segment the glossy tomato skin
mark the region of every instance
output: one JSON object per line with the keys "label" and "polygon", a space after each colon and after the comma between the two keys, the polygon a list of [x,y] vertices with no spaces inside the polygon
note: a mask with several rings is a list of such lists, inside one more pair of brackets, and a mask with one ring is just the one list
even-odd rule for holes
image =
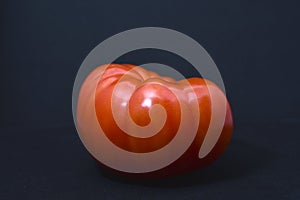
{"label": "glossy tomato skin", "polygon": [[[90,127],[95,127],[97,123],[110,141],[115,145],[126,151],[141,154],[156,151],[167,145],[175,138],[180,126],[183,116],[188,117],[192,127],[195,123],[198,128],[195,138],[187,149],[178,159],[166,166],[160,169],[148,172],[140,173],[129,173],[109,167],[104,164],[97,158],[95,153],[90,153],[101,165],[117,174],[126,175],[124,176],[159,178],[177,175],[193,171],[207,165],[218,158],[224,151],[230,140],[233,129],[233,121],[231,109],[226,99],[226,111],[224,123],[221,133],[216,143],[210,152],[203,158],[199,159],[198,152],[202,145],[211,121],[212,120],[211,113],[212,96],[209,92],[208,87],[219,92],[221,91],[216,85],[209,81],[199,78],[192,78],[180,81],[176,81],[167,77],[162,77],[155,73],[147,71],[137,66],[126,64],[121,65],[117,64],[111,64],[98,67],[87,77],[82,87],[79,97],[77,115],[77,125],[81,138],[88,149],[92,147],[97,153],[97,146],[89,144],[93,136],[89,136]],[[151,119],[151,110],[154,105],[161,105],[165,110],[165,114],[166,118],[163,124],[155,120],[162,113],[153,111]],[[137,132],[132,123],[142,127],[146,127],[152,124],[151,131],[156,130],[155,134],[149,136],[147,131],[141,131]],[[92,102],[94,109],[86,109],[86,102]],[[86,91],[90,90],[94,87],[92,95],[87,95]],[[201,118],[193,117],[196,109]],[[94,111],[95,120],[88,120]],[[192,100],[189,96],[190,92],[194,94]],[[185,109],[180,108],[185,104]],[[136,134],[127,134],[133,132]],[[116,119],[119,119],[119,124]]]}

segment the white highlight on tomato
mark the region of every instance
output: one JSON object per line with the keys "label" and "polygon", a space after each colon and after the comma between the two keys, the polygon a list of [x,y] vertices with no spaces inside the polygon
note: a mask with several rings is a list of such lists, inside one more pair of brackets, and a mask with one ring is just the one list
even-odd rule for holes
{"label": "white highlight on tomato", "polygon": [[151,99],[147,98],[143,101],[142,106],[142,107],[146,107],[150,108],[152,104],[152,103]]}

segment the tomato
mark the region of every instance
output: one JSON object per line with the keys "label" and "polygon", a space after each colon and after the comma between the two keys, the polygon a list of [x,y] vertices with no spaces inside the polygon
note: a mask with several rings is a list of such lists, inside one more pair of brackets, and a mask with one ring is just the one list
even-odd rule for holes
{"label": "tomato", "polygon": [[[111,64],[98,67],[87,76],[81,87],[78,99],[77,112],[77,127],[81,140],[94,158],[107,168],[120,174],[151,177],[172,176],[192,171],[209,164],[222,154],[229,142],[232,134],[233,126],[232,112],[228,102],[222,91],[213,82],[200,78],[191,78],[179,81],[174,80],[168,77],[163,77],[137,66],[128,64]],[[214,116],[212,108],[213,101],[216,109]],[[220,105],[225,105],[222,114]]]}

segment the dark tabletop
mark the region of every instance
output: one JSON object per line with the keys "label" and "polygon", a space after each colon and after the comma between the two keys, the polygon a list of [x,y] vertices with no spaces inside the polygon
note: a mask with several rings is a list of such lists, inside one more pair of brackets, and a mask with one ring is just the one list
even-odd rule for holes
{"label": "dark tabletop", "polygon": [[145,181],[129,180],[115,176],[102,170],[86,151],[73,127],[62,127],[27,129],[12,128],[8,129],[1,129],[1,177],[0,181],[1,187],[1,199],[134,199],[164,199],[168,198],[181,199],[268,199],[300,199],[300,183],[299,142],[300,138],[299,133],[300,124],[293,122],[284,123],[250,123],[237,125],[231,142],[227,150],[220,159],[211,165],[194,173],[170,179]]}

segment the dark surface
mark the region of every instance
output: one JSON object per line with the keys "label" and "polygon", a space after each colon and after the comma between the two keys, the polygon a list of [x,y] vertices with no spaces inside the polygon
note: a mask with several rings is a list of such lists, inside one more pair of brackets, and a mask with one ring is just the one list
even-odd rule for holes
{"label": "dark surface", "polygon": [[[177,0],[157,1],[87,1],[81,0],[71,1],[5,0],[0,2],[0,135],[0,199],[103,199],[114,198],[125,199],[152,198],[204,199],[300,199],[299,162],[300,95],[299,90],[299,24],[300,14],[298,1],[196,1],[192,3]],[[236,126],[233,137],[228,149],[223,156],[212,165],[191,175],[169,180],[156,182],[131,182],[110,176],[99,169],[82,145],[73,125],[71,102],[72,89],[77,70],[85,57],[94,47],[107,38],[122,31],[132,28],[154,26],[174,29],[188,35],[200,43],[210,54],[218,66],[224,81],[228,97],[232,107]],[[193,76],[195,71],[185,62],[171,55],[156,51],[140,51],[120,58],[120,62],[140,63],[147,62],[158,62],[178,68],[184,66],[183,74]]]}
{"label": "dark surface", "polygon": [[222,157],[210,166],[192,174],[171,179],[156,181],[128,181],[104,172],[88,154],[78,138],[74,128],[62,127],[26,130],[14,129],[1,129],[1,155],[2,161],[1,170],[5,174],[0,178],[1,190],[1,199],[122,199],[164,199],[168,198],[183,199],[276,199],[300,199],[299,160],[299,123],[286,122],[278,124],[267,123],[263,124],[257,123],[245,124],[237,126],[232,140],[227,150]]}

